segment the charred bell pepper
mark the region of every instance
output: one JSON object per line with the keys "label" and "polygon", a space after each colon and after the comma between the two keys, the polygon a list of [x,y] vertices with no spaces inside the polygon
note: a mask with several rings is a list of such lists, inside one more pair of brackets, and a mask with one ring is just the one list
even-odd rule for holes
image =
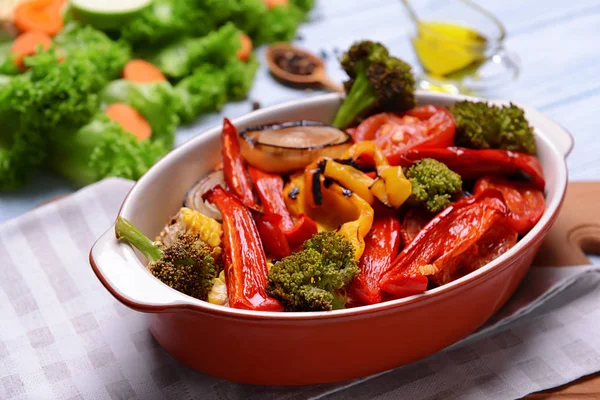
{"label": "charred bell pepper", "polygon": [[233,308],[267,311],[281,311],[284,309],[279,302],[266,294],[267,277],[268,271],[266,258],[260,238],[258,230],[251,213],[238,197],[224,190],[221,186],[217,185],[203,196],[217,207],[223,216],[223,256],[229,301],[229,305]]}
{"label": "charred bell pepper", "polygon": [[456,147],[446,148],[424,148],[410,149],[401,157],[400,162],[404,167],[424,158],[433,158],[445,164],[452,170],[460,175],[465,180],[476,179],[486,175],[510,175],[521,172],[525,173],[531,178],[531,182],[536,189],[543,191],[545,186],[545,182],[541,165],[537,158],[528,154],[495,149],[476,150]]}
{"label": "charred bell pepper", "polygon": [[246,169],[246,164],[240,153],[240,149],[237,130],[233,124],[226,118],[224,118],[221,138],[222,142],[222,156],[224,179],[230,192],[236,195],[242,202],[246,206],[253,209],[258,209],[257,202],[253,192],[252,184]]}
{"label": "charred bell pepper", "polygon": [[376,216],[368,235],[365,238],[365,249],[359,261],[360,274],[353,280],[350,289],[350,296],[354,301],[364,304],[375,304],[381,302],[383,298],[383,294],[379,286],[379,282],[382,276],[389,268],[393,259],[397,256],[400,245],[400,224],[395,212],[388,208],[382,207],[376,211]]}
{"label": "charred bell pepper", "polygon": [[424,292],[427,288],[429,276],[438,274],[477,241],[497,222],[507,217],[508,210],[501,193],[494,189],[489,189],[475,196],[450,205],[425,226],[414,239],[394,260],[389,270],[382,277],[379,283],[381,289],[394,296],[403,297]]}
{"label": "charred bell pepper", "polygon": [[411,194],[411,183],[405,176],[401,166],[391,166],[381,148],[374,141],[365,141],[354,144],[348,151],[346,155],[354,160],[366,159],[371,159],[376,168],[377,178],[370,187],[370,192],[384,204],[394,208],[399,208],[408,198]]}
{"label": "charred bell pepper", "polygon": [[[317,224],[304,214],[300,214],[295,222],[294,222],[285,202],[283,195],[284,182],[281,175],[268,173],[252,167],[248,167],[250,175],[262,204],[265,216],[261,217],[263,227],[267,232],[271,232],[271,236],[279,237],[282,235],[287,244],[277,244],[273,243],[273,247],[283,251],[287,245],[288,250],[297,248],[310,238],[317,233]],[[265,241],[273,242],[275,238],[268,239],[261,234],[264,243],[267,248]],[[272,253],[280,258],[290,254],[286,254]],[[277,227],[281,233],[273,232]],[[265,225],[275,225],[268,227]]]}
{"label": "charred bell pepper", "polygon": [[[289,208],[292,212],[306,214],[326,229],[333,230],[337,227],[337,232],[343,235],[352,242],[355,248],[355,255],[358,260],[365,249],[364,238],[368,233],[373,222],[374,212],[370,204],[350,190],[330,181],[326,182],[319,168],[313,163],[306,169],[312,173],[306,172],[293,178],[284,189],[284,194]],[[299,192],[290,198],[290,193],[294,192]]]}

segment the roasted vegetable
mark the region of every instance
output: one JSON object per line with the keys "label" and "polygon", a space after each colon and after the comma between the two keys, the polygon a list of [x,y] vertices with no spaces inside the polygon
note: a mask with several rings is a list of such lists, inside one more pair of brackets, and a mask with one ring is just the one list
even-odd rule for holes
{"label": "roasted vegetable", "polygon": [[392,262],[397,255],[400,247],[400,224],[394,210],[382,207],[377,210],[375,219],[372,227],[365,239],[365,251],[361,257],[358,264],[360,272],[350,286],[350,296],[354,302],[365,304],[375,304],[381,302],[383,298],[383,294],[379,286],[379,282],[381,278],[388,270]]}
{"label": "roasted vegetable", "polygon": [[347,96],[338,110],[334,120],[334,125],[341,128],[345,128],[366,114],[376,111],[400,111],[409,109],[415,106],[415,82],[409,65],[399,59],[389,56],[388,51],[382,44],[368,41],[355,42],[350,49],[345,53],[342,59],[342,66],[350,78],[346,85]]}
{"label": "roasted vegetable", "polygon": [[352,135],[355,142],[374,141],[382,149],[390,164],[398,165],[402,156],[409,150],[413,148],[442,148],[454,145],[455,123],[453,116],[446,108],[429,105],[422,105],[400,113],[379,113],[366,118],[354,131]]}
{"label": "roasted vegetable", "polygon": [[536,189],[544,191],[545,181],[540,161],[535,156],[503,150],[495,149],[478,150],[455,147],[448,148],[415,148],[407,150],[398,161],[404,166],[409,166],[421,159],[428,158],[433,158],[443,163],[461,176],[463,180],[477,179],[485,175],[506,176],[522,173],[527,175]]}
{"label": "roasted vegetable", "polygon": [[457,146],[476,149],[501,149],[525,153],[533,155],[536,153],[536,146],[532,128],[525,117],[523,110],[516,105],[500,106],[492,105],[482,102],[461,101],[449,108],[456,119],[456,134],[455,141]]}
{"label": "roasted vegetable", "polygon": [[[295,222],[293,221],[290,213],[287,208],[283,194],[284,183],[283,179],[280,175],[267,173],[255,168],[249,167],[249,173],[261,202],[265,216],[260,218],[262,222],[263,228],[268,228],[264,225],[269,224],[274,226],[264,230],[271,235],[263,235],[261,231],[261,236],[265,249],[272,248],[279,249],[279,253],[283,256],[289,255],[289,251],[294,249],[299,246],[312,236],[317,233],[317,224],[305,214],[300,214]],[[276,228],[279,232],[275,232]],[[261,228],[259,225],[259,232]]]}
{"label": "roasted vegetable", "polygon": [[444,164],[434,159],[422,159],[407,170],[406,175],[410,182],[412,189],[412,193],[409,199],[412,203],[422,205],[430,212],[439,212],[450,204],[452,195],[460,191],[462,187],[462,181],[460,176],[451,170]]}
{"label": "roasted vegetable", "polygon": [[217,276],[218,270],[214,259],[211,254],[212,248],[200,240],[197,235],[189,234],[181,234],[169,245],[161,248],[145,236],[123,217],[119,217],[115,226],[117,238],[127,241],[139,250],[149,261],[148,268],[153,275],[167,285],[187,295],[203,300],[207,300],[209,293],[213,287],[213,281]]}
{"label": "roasted vegetable", "polygon": [[295,253],[273,265],[269,271],[267,293],[277,299],[281,301],[287,311],[328,311],[334,309],[344,308],[346,297],[345,288],[359,272],[355,258],[353,245],[341,235],[331,232],[323,232],[315,235],[305,243],[303,251]]}
{"label": "roasted vegetable", "polygon": [[526,182],[510,181],[500,177],[483,177],[476,182],[473,191],[475,195],[489,188],[493,188],[498,190],[502,193],[510,212],[508,220],[508,225],[519,234],[524,235],[535,226],[542,216],[545,209],[545,201],[543,192],[537,189],[531,184]]}
{"label": "roasted vegetable", "polygon": [[245,161],[241,155],[239,146],[237,130],[233,124],[226,118],[224,118],[221,138],[224,178],[229,190],[241,200],[243,204],[252,209],[258,209],[257,200],[254,194],[251,181],[247,171]]}
{"label": "roasted vegetable", "polygon": [[205,195],[206,199],[217,206],[223,217],[223,259],[229,302],[229,307],[262,311],[279,311],[283,309],[278,301],[268,296],[265,290],[267,283],[267,263],[265,254],[262,247],[258,231],[250,212],[236,196],[217,186]]}
{"label": "roasted vegetable", "polygon": [[381,289],[386,292],[398,297],[403,297],[424,292],[427,288],[428,282],[428,276],[435,276],[435,280],[444,280],[443,275],[450,276],[454,273],[459,265],[456,261],[469,247],[475,243],[493,226],[506,217],[508,211],[500,192],[493,189],[489,189],[475,196],[453,204],[439,214],[423,228],[410,244],[394,259],[390,268],[382,277],[379,284]]}
{"label": "roasted vegetable", "polygon": [[202,241],[212,248],[211,254],[215,259],[219,258],[222,250],[221,243],[222,228],[220,223],[213,219],[204,215],[197,211],[192,210],[186,207],[182,207],[167,226],[165,226],[159,235],[155,240],[162,246],[169,246],[173,244],[181,234],[185,234],[197,236]]}

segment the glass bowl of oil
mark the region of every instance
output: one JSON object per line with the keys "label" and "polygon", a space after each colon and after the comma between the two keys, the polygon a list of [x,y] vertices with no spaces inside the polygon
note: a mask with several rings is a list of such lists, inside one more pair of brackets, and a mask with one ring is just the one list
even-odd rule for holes
{"label": "glass bowl of oil", "polygon": [[477,93],[513,81],[518,75],[519,70],[517,56],[507,51],[504,46],[506,31],[501,22],[491,13],[469,0],[402,0],[414,25],[411,41],[422,71],[419,81],[419,88],[433,91]]}

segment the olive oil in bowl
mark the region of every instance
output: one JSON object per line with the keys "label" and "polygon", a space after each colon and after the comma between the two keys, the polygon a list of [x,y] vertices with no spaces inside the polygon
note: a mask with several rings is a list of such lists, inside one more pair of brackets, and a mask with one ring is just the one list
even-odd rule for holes
{"label": "olive oil in bowl", "polygon": [[441,79],[456,79],[467,74],[472,74],[486,59],[485,52],[487,44],[487,39],[474,29],[459,24],[433,21],[418,21],[416,33],[412,40],[416,54],[423,69],[428,75]]}

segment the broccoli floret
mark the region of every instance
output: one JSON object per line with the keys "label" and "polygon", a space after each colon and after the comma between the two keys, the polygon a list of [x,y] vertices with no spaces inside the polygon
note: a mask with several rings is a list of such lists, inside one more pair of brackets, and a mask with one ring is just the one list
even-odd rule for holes
{"label": "broccoli floret", "polygon": [[481,102],[460,101],[450,108],[456,122],[456,132],[455,141],[457,145],[469,148],[482,149],[493,148],[532,154],[536,154],[536,146],[532,128],[526,119],[522,109],[512,104],[501,107]]}
{"label": "broccoli floret", "polygon": [[461,190],[462,186],[462,181],[460,176],[451,170],[444,164],[434,159],[422,159],[407,170],[406,175],[410,182],[412,187],[412,193],[408,201],[414,204],[422,204],[429,212],[438,212],[447,207],[451,202],[451,195]]}
{"label": "broccoli floret", "polygon": [[289,256],[272,266],[269,271],[267,293],[281,302],[288,311],[326,311],[343,308],[345,303],[345,288],[359,272],[355,258],[353,245],[343,236],[334,232],[323,232],[315,235],[304,243],[305,249]]}
{"label": "broccoli floret", "polygon": [[123,239],[129,242],[139,250],[149,261],[148,267],[152,274],[167,285],[185,294],[206,301],[213,284],[213,280],[218,276],[218,269],[214,259],[211,255],[212,248],[200,240],[197,235],[187,234],[180,234],[172,244],[161,248],[145,236],[124,218],[119,217],[116,226],[116,235],[118,239]]}
{"label": "broccoli floret", "polygon": [[362,41],[354,44],[344,55],[342,59],[342,66],[350,78],[345,84],[347,95],[336,115],[334,125],[341,128],[345,128],[368,113],[378,111],[399,111],[409,109],[415,106],[415,82],[410,65],[399,59],[389,56],[388,50],[380,43],[368,41]]}

